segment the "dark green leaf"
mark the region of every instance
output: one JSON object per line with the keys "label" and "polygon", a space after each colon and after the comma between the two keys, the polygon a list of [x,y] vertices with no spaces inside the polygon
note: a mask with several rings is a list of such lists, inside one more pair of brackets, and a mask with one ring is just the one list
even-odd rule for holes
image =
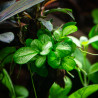
{"label": "dark green leaf", "polygon": [[31,68],[32,72],[36,72],[37,74],[43,77],[47,77],[48,73],[48,70],[45,65],[41,67],[40,68],[36,67],[34,63],[31,63]]}
{"label": "dark green leaf", "polygon": [[92,12],[92,16],[94,20],[94,23],[97,24],[98,24],[98,9],[94,9]]}
{"label": "dark green leaf", "polygon": [[89,76],[88,76],[90,80],[94,83],[97,83],[98,85],[98,77],[97,79],[98,75],[98,62],[94,64],[90,67],[89,74]]}
{"label": "dark green leaf", "polygon": [[47,21],[41,18],[39,18],[39,22],[40,20],[42,24],[50,31],[54,30],[53,29],[53,26],[50,21]]}
{"label": "dark green leaf", "polygon": [[27,39],[26,42],[26,46],[29,47],[30,46],[32,41],[34,40],[30,39]]}
{"label": "dark green leaf", "polygon": [[40,68],[41,67],[42,67],[46,60],[46,56],[40,56],[36,59],[35,63],[36,67]]}
{"label": "dark green leaf", "polygon": [[70,91],[72,87],[72,83],[70,79],[67,77],[64,78],[65,86],[64,88],[61,88],[58,84],[54,83],[50,89],[49,94],[50,97],[48,98],[66,98],[66,96]]}
{"label": "dark green leaf", "polygon": [[59,58],[57,58],[56,54],[52,51],[51,50],[48,56],[48,64],[53,68],[58,68],[58,66],[60,66],[61,59]]}
{"label": "dark green leaf", "polygon": [[34,50],[30,47],[23,47],[19,49],[18,49],[14,55],[14,61],[19,64],[24,64],[28,62],[29,60],[30,62],[30,58],[31,59],[38,54],[38,52]]}
{"label": "dark green leaf", "polygon": [[61,68],[67,70],[65,71],[70,71],[74,69],[75,69],[76,64],[74,60],[70,57],[64,57],[62,60]]}
{"label": "dark green leaf", "polygon": [[45,15],[47,15],[54,12],[60,12],[65,13],[69,15],[74,19],[74,16],[72,14],[72,10],[71,9],[63,8],[59,8],[55,9],[47,10],[43,13],[45,13]]}
{"label": "dark green leaf", "polygon": [[98,85],[96,84],[97,85],[93,84],[95,85],[90,85],[82,88],[71,94],[68,98],[88,98],[88,96],[89,96],[93,93],[97,91],[98,91]]}
{"label": "dark green leaf", "polygon": [[3,69],[3,77],[2,81],[1,81],[3,85],[4,85],[9,89],[11,96],[11,98],[16,98],[16,97],[13,85],[11,80],[10,77],[5,69]]}
{"label": "dark green leaf", "polygon": [[45,29],[39,29],[37,33],[37,35],[38,37],[43,34],[48,34],[46,35],[51,36],[51,32],[49,30]]}
{"label": "dark green leaf", "polygon": [[16,51],[16,48],[14,47],[5,47],[7,48],[2,48],[4,49],[0,50],[0,61],[2,65],[9,63],[12,61],[14,52]]}
{"label": "dark green leaf", "polygon": [[24,87],[23,86],[15,85],[14,87],[16,95],[18,98],[27,98],[29,94],[28,90]]}
{"label": "dark green leaf", "polygon": [[72,25],[65,27],[63,30],[63,36],[65,36],[72,33],[76,32],[78,30],[77,26],[73,25]]}

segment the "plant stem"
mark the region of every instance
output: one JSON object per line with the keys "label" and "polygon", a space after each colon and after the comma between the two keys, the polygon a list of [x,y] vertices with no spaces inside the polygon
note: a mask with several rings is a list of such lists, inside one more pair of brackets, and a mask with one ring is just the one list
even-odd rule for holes
{"label": "plant stem", "polygon": [[32,75],[33,76],[32,72],[31,71],[30,65],[28,63],[28,68],[30,72],[32,84],[34,90],[35,98],[37,98],[37,95],[34,83],[33,79]]}
{"label": "plant stem", "polygon": [[[83,53],[84,59],[84,70],[86,70],[86,57],[87,53]],[[87,78],[85,74],[84,75],[84,86],[85,86],[89,85],[87,83]],[[84,47],[84,51],[87,51],[87,47],[85,45]]]}
{"label": "plant stem", "polygon": [[83,86],[84,86],[84,84],[82,76],[80,71],[78,69],[78,75],[79,73],[80,80]]}

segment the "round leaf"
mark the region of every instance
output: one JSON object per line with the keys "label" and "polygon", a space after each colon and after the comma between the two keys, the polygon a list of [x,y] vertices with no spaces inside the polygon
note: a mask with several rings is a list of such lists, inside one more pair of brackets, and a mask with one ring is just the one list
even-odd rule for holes
{"label": "round leaf", "polygon": [[75,69],[76,64],[74,60],[70,57],[66,57],[64,58],[63,58],[61,66],[63,66],[60,68],[67,70],[65,71],[70,71],[74,69]]}

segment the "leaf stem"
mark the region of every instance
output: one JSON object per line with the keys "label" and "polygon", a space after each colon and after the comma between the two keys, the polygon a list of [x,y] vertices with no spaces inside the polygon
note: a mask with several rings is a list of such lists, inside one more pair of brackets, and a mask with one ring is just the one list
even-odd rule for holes
{"label": "leaf stem", "polygon": [[31,71],[30,65],[28,63],[28,68],[30,72],[32,84],[34,90],[35,98],[37,98],[37,95],[34,83],[33,79],[32,75],[33,76],[32,72]]}

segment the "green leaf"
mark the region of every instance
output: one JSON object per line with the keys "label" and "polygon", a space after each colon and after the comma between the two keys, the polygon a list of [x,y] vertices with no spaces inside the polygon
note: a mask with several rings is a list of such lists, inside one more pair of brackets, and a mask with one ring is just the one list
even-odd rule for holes
{"label": "green leaf", "polygon": [[72,39],[72,41],[77,45],[75,46],[81,47],[81,43],[80,42],[77,38],[72,36],[67,36]]}
{"label": "green leaf", "polygon": [[37,19],[50,31],[52,31],[53,30],[53,26],[50,21],[47,21],[41,18]]}
{"label": "green leaf", "polygon": [[42,67],[46,60],[46,56],[40,56],[36,59],[35,63],[36,67],[40,68],[41,67]]}
{"label": "green leaf", "polygon": [[97,91],[98,91],[98,85],[96,84],[92,85],[90,85],[82,88],[71,94],[68,98],[86,98],[93,93]]}
{"label": "green leaf", "polygon": [[70,57],[65,57],[62,59],[61,68],[61,69],[65,69],[66,71],[70,71],[74,69],[75,69],[76,64],[74,60]]}
{"label": "green leaf", "polygon": [[9,90],[11,95],[11,98],[16,98],[16,97],[13,85],[9,75],[5,69],[3,69],[2,73],[3,71],[3,79],[1,80],[2,84],[6,86]]}
{"label": "green leaf", "polygon": [[95,36],[89,39],[88,45],[89,44],[90,44],[94,42],[98,41],[98,35],[96,36]]}
{"label": "green leaf", "polygon": [[56,55],[53,51],[50,51],[49,55],[48,53],[48,64],[53,68],[58,68],[59,65],[60,67],[61,60],[59,57],[58,59]]}
{"label": "green leaf", "polygon": [[[89,73],[89,70],[91,65],[87,58],[86,58],[86,61],[84,62],[84,56],[83,56],[83,53],[78,48],[75,49],[75,52],[73,53],[73,55],[75,57],[75,59],[77,59],[80,62],[81,62],[82,65],[82,67],[87,73]],[[86,63],[86,64],[85,64]]]}
{"label": "green leaf", "polygon": [[42,44],[44,44],[49,41],[51,41],[51,37],[50,37],[46,34],[41,35],[39,36],[39,40],[40,40]]}
{"label": "green leaf", "polygon": [[88,78],[89,76],[89,78],[93,83],[97,83],[98,85],[98,77],[97,79],[98,75],[98,62],[94,64],[90,67]]}
{"label": "green leaf", "polygon": [[16,95],[18,98],[26,98],[30,95],[29,94],[28,90],[24,87],[23,86],[15,85],[14,87]]}
{"label": "green leaf", "polygon": [[34,40],[31,39],[26,39],[26,46],[29,47],[30,46],[32,41]]}
{"label": "green leaf", "polygon": [[48,34],[46,35],[51,36],[51,32],[49,30],[45,29],[39,29],[37,33],[37,35],[38,37],[43,34]]}
{"label": "green leaf", "polygon": [[59,30],[55,30],[53,33],[53,35],[56,41],[59,41],[62,36],[62,30],[58,29]]}
{"label": "green leaf", "polygon": [[48,70],[45,65],[39,68],[35,66],[35,63],[31,63],[31,68],[32,72],[36,72],[37,74],[43,77],[47,77],[48,73]]}
{"label": "green leaf", "polygon": [[78,30],[77,26],[73,25],[71,25],[66,27],[65,27],[62,32],[63,32],[63,36],[65,36],[72,33],[76,32]]}
{"label": "green leaf", "polygon": [[48,42],[47,42],[43,45],[42,50],[40,53],[42,55],[47,55],[50,51],[52,47],[52,42],[50,41]]}
{"label": "green leaf", "polygon": [[[89,33],[89,38],[91,38],[98,35],[98,25],[95,25],[91,30]],[[94,48],[98,50],[98,41],[95,42],[90,44],[94,47],[92,48]]]}
{"label": "green leaf", "polygon": [[56,50],[55,48],[57,56],[59,57],[63,57],[67,56],[71,54],[71,46],[65,42],[60,42],[62,43],[57,43],[56,46]]}
{"label": "green leaf", "polygon": [[63,8],[55,8],[57,9],[52,9],[44,11],[44,14],[47,15],[54,12],[60,12],[65,13],[69,15],[74,19],[74,16],[72,14],[72,10],[71,9]]}
{"label": "green leaf", "polygon": [[31,45],[30,45],[33,49],[37,51],[41,51],[42,49],[42,44],[38,39],[34,39],[31,43]]}
{"label": "green leaf", "polygon": [[90,74],[92,74],[98,71],[98,62],[94,64],[90,67]]}
{"label": "green leaf", "polygon": [[98,9],[94,9],[92,12],[92,16],[94,20],[94,23],[97,24],[98,24]]}
{"label": "green leaf", "polygon": [[23,47],[19,49],[18,49],[14,55],[14,61],[19,64],[24,64],[28,62],[29,60],[30,62],[30,58],[31,59],[38,54],[38,52],[34,50],[30,47]]}
{"label": "green leaf", "polygon": [[15,47],[7,47],[0,50],[0,61],[2,65],[3,67],[5,63],[6,64],[12,62],[14,51],[15,53],[16,49]]}
{"label": "green leaf", "polygon": [[66,22],[63,26],[62,30],[66,27],[72,25],[76,25],[76,22],[68,22],[67,24]]}
{"label": "green leaf", "polygon": [[63,87],[62,89],[58,84],[54,83],[51,87],[49,91],[49,98],[66,98],[67,95],[70,91],[72,87],[72,83],[70,79],[67,77],[65,77],[64,79],[65,85],[64,89]]}

